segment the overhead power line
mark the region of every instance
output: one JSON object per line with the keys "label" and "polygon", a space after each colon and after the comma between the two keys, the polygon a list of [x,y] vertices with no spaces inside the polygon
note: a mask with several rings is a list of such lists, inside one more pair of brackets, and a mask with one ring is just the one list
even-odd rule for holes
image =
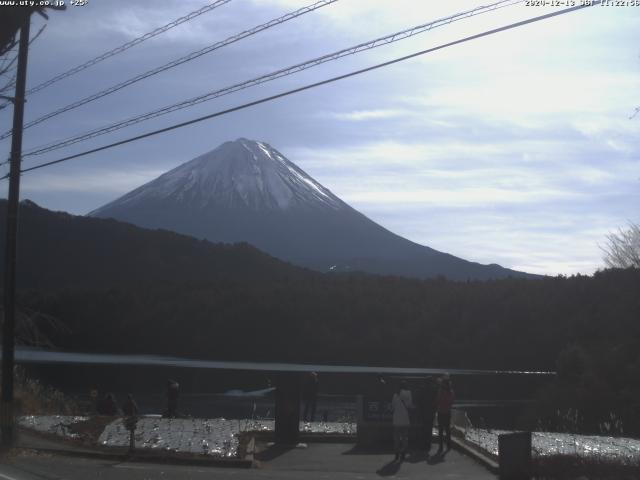
{"label": "overhead power line", "polygon": [[103,135],[141,122],[239,91],[303,71],[330,61],[399,41],[444,25],[480,14],[489,12],[519,3],[524,0],[503,0],[492,4],[479,7],[423,24],[363,43],[266,74],[259,77],[203,94],[199,96],[173,104],[103,127],[96,129],[59,141],[33,148],[23,155],[24,157],[38,155],[69,146],[76,143]]}
{"label": "overhead power line", "polygon": [[48,80],[26,91],[27,95],[32,94],[90,67],[139,44],[147,40],[163,33],[181,24],[189,21],[201,15],[232,1],[230,0],[218,0],[203,7],[184,16],[178,18],[139,37],[83,63]]}
{"label": "overhead power line", "polygon": [[378,69],[439,50],[526,25],[600,4],[600,0],[594,0],[593,4],[586,4],[573,7],[531,18],[469,36],[382,63],[310,84],[230,108],[170,126],[82,152],[21,170],[24,173],[57,164],[122,145],[177,129],[264,103],[314,88],[348,78]]}
{"label": "overhead power line", "polygon": [[[51,118],[111,94],[140,81],[172,68],[193,60],[214,51],[278,25],[336,2],[339,0],[320,0],[315,3],[291,12],[262,24],[249,29],[208,46],[160,66],[142,73],[122,82],[51,112],[25,124],[25,129],[43,122]],[[6,138],[11,135],[11,129],[0,136],[0,140]]]}

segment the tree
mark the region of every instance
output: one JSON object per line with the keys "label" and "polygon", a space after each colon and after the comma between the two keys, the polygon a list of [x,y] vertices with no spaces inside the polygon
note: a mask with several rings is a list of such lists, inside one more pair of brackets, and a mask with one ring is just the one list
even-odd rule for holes
{"label": "tree", "polygon": [[604,261],[607,267],[612,268],[630,268],[628,267],[640,268],[640,225],[630,222],[628,229],[621,229],[616,233],[612,233],[607,236],[607,243],[601,248],[604,253]]}
{"label": "tree", "polygon": [[[0,104],[0,110],[11,104],[11,98],[13,95],[15,87],[17,64],[17,59],[18,33],[26,18],[30,17],[32,13],[37,13],[48,20],[49,16],[45,13],[46,9],[61,10],[65,10],[67,6],[61,5],[45,5],[41,6],[24,6],[20,7],[12,6],[7,6],[1,9],[0,20],[0,98],[6,101]],[[29,44],[41,35],[47,25],[45,23],[36,34],[30,39]]]}

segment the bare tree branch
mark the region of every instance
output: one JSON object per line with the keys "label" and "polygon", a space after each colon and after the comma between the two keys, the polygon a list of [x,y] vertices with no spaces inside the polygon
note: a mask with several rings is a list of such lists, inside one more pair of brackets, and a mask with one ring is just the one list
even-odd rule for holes
{"label": "bare tree branch", "polygon": [[6,74],[17,66],[16,62],[18,57],[17,53],[11,57],[10,57],[8,53],[7,54],[2,60],[2,66],[0,66],[0,74]]}
{"label": "bare tree branch", "polygon": [[630,268],[628,267],[640,268],[640,225],[630,222],[627,230],[622,228],[616,233],[612,233],[607,236],[607,243],[600,247],[604,254],[604,261],[606,266],[610,268]]}
{"label": "bare tree branch", "polygon": [[2,56],[4,55],[11,50],[17,45],[17,42],[15,41],[15,37],[14,37],[11,42],[4,47],[2,48],[0,48],[0,56]]}
{"label": "bare tree branch", "polygon": [[[16,79],[16,73],[12,71],[15,70],[17,65],[17,59],[18,57],[17,52],[14,53],[13,48],[16,44],[15,42],[6,48],[0,55],[0,76],[9,76],[9,81],[0,87],[0,95],[10,96],[14,88]],[[47,25],[45,23],[31,39],[30,38],[29,45],[30,45],[43,33]],[[9,102],[0,103],[0,110],[12,104]]]}
{"label": "bare tree branch", "polygon": [[29,43],[30,47],[34,41],[41,35],[46,28],[47,26],[47,24],[43,24],[45,25],[42,25],[36,34],[30,39]]}
{"label": "bare tree branch", "polygon": [[[24,306],[21,306],[17,312],[16,333],[16,340],[18,344],[26,345],[36,347],[46,347],[50,348],[55,346],[45,331],[57,334],[65,334],[69,333],[69,328],[59,320],[51,315],[45,314]],[[3,310],[0,306],[0,313],[3,318]]]}

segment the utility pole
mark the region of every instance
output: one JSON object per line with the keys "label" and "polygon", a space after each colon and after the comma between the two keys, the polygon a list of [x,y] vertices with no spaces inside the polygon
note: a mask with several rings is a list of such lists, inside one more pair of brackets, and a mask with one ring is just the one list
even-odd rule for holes
{"label": "utility pole", "polygon": [[2,390],[0,406],[0,425],[2,446],[9,447],[14,444],[14,367],[16,267],[17,222],[18,216],[23,123],[30,23],[30,12],[28,12],[20,29],[20,35],[14,104],[13,125],[10,163],[9,188],[6,218],[6,239],[5,262],[4,291],[4,314],[2,348]]}

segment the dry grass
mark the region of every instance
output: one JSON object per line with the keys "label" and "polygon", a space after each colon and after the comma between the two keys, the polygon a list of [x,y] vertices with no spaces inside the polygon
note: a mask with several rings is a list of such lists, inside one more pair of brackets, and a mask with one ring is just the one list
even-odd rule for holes
{"label": "dry grass", "polygon": [[40,383],[37,379],[29,378],[23,369],[16,367],[15,374],[15,388],[16,406],[17,414],[22,415],[42,415],[46,414],[67,415],[76,415],[80,413],[80,409],[76,402],[58,390]]}

